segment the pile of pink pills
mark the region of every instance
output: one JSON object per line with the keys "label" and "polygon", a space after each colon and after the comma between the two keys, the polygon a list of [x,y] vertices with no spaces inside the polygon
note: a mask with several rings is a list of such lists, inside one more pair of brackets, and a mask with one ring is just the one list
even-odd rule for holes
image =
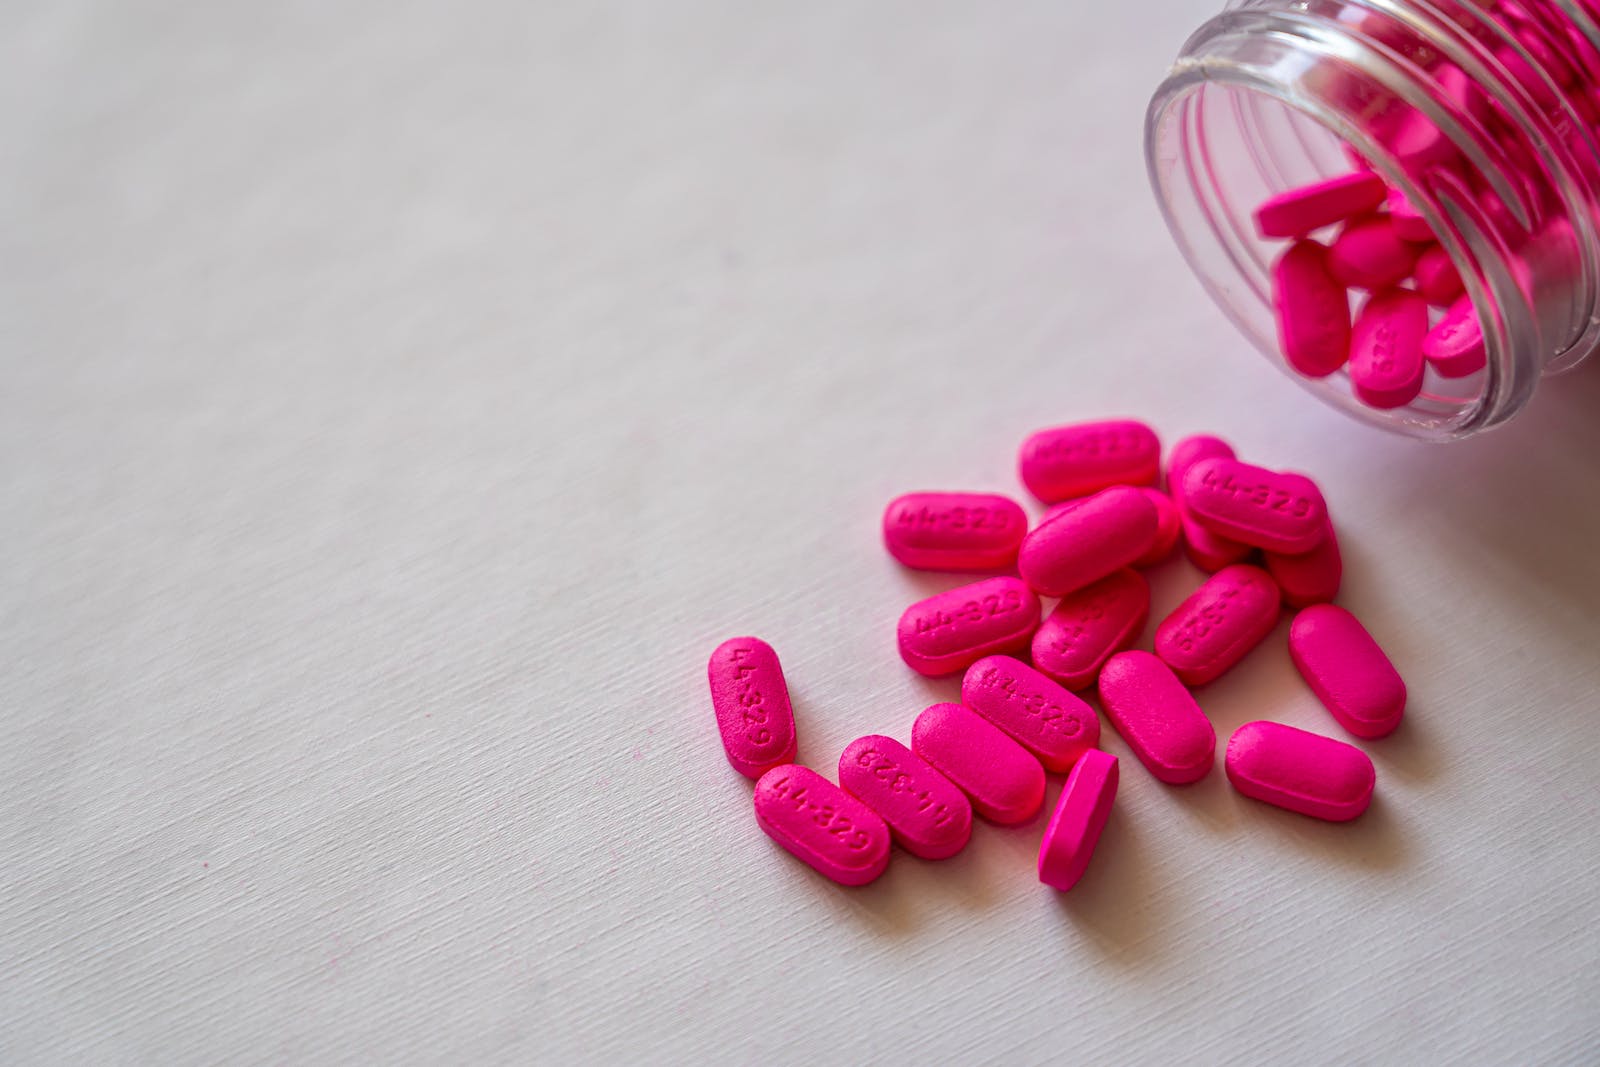
{"label": "pile of pink pills", "polygon": [[[1287,191],[1262,204],[1255,215],[1260,235],[1293,240],[1273,266],[1273,297],[1281,351],[1289,365],[1306,377],[1323,378],[1345,367],[1355,396],[1372,408],[1387,409],[1406,406],[1421,394],[1427,369],[1444,378],[1464,378],[1485,368],[1486,352],[1478,315],[1447,252],[1438,244],[1426,222],[1411,210],[1402,195],[1369,170],[1358,170],[1340,177]],[[1326,245],[1309,235],[1334,226],[1338,231]],[[1352,322],[1350,292],[1366,293]]]}
{"label": "pile of pink pills", "polygon": [[[731,638],[711,653],[708,671],[714,709],[727,759],[755,782],[754,805],[758,825],[789,852],[841,885],[865,885],[885,871],[893,843],[923,860],[947,859],[967,845],[974,815],[1001,826],[1028,822],[1044,804],[1047,774],[1067,776],[1039,849],[1038,878],[1058,890],[1071,889],[1089,864],[1116,797],[1119,761],[1100,749],[1101,722],[1085,693],[1093,692],[1110,722],[1150,775],[1173,786],[1200,781],[1215,766],[1216,732],[1193,693],[1233,668],[1274,629],[1286,604],[1294,613],[1288,646],[1295,666],[1338,725],[1359,739],[1380,739],[1400,725],[1406,686],[1382,649],[1354,616],[1334,603],[1343,570],[1334,527],[1320,489],[1305,475],[1250,466],[1215,436],[1186,437],[1167,456],[1163,491],[1160,440],[1141,422],[1118,420],[1059,427],[1031,435],[1021,447],[1020,479],[1049,510],[1031,529],[1024,508],[1002,495],[954,492],[911,493],[891,501],[883,516],[883,542],[904,567],[988,575],[910,605],[898,620],[897,639],[902,661],[924,676],[962,675],[959,701],[934,704],[915,717],[907,744],[886,735],[869,734],[847,745],[837,765],[838,784],[794,761],[796,724],[776,652],[755,637]],[[1319,819],[1345,822],[1365,812],[1376,782],[1372,760],[1352,744],[1273,722],[1255,720],[1234,731],[1224,758],[1228,780],[1245,796]],[[1154,628],[1153,652],[1134,649],[1149,623],[1151,589],[1139,570],[1168,560],[1181,547],[1209,578]]]}

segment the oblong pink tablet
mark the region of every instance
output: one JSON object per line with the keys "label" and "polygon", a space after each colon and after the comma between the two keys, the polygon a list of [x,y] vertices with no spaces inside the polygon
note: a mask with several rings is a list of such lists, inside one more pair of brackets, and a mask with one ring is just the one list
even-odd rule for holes
{"label": "oblong pink tablet", "polygon": [[796,752],[796,732],[792,708],[781,666],[773,648],[756,637],[735,637],[724,642],[713,651],[708,662],[708,677],[714,711],[727,759],[737,771],[755,780],[775,766],[792,762]]}
{"label": "oblong pink tablet", "polygon": [[1293,555],[1264,553],[1266,569],[1278,586],[1286,603],[1297,608],[1333,600],[1339,590],[1342,579],[1342,559],[1333,525],[1328,520],[1324,539],[1309,552]]}
{"label": "oblong pink tablet", "polygon": [[1035,497],[1048,504],[1095,493],[1110,486],[1153,484],[1159,471],[1160,449],[1158,437],[1148,425],[1134,420],[1111,420],[1063,426],[1037,432],[1025,439],[1019,455],[1019,471],[1022,482]]}
{"label": "oblong pink tablet", "polygon": [[809,768],[790,763],[768,770],[757,782],[752,799],[758,824],[778,844],[826,877],[848,887],[870,883],[885,871],[889,858],[890,832],[883,819],[866,805]]}
{"label": "oblong pink tablet", "polygon": [[1081,878],[1092,856],[1113,806],[1119,778],[1117,758],[1107,753],[1096,750],[1087,753],[1073,768],[1064,786],[1043,838],[1038,861],[1040,882],[1062,891],[1070,890]]}
{"label": "oblong pink tablet", "polygon": [[1387,187],[1379,177],[1370,171],[1359,170],[1349,174],[1285,191],[1266,200],[1257,208],[1255,216],[1258,232],[1263,237],[1299,237],[1352,216],[1374,210],[1383,203],[1387,195]]}
{"label": "oblong pink tablet", "polygon": [[1386,736],[1400,725],[1407,698],[1407,688],[1393,664],[1362,624],[1349,611],[1331,604],[1319,604],[1300,611],[1291,625],[1288,644],[1291,658],[1315,694],[1344,728],[1360,738],[1373,739]]}
{"label": "oblong pink tablet", "polygon": [[1409,403],[1420,394],[1424,375],[1423,340],[1429,331],[1427,302],[1419,293],[1403,289],[1389,289],[1372,295],[1357,316],[1352,333],[1349,374],[1356,396],[1373,408],[1392,409]]}
{"label": "oblong pink tablet", "polygon": [[960,704],[940,703],[925,709],[913,723],[912,750],[949,778],[968,795],[977,814],[1002,825],[1017,823],[1032,817],[1042,804],[1046,784],[1042,764],[1016,741],[976,713]]}
{"label": "oblong pink tablet", "polygon": [[1239,563],[1220,570],[1174,610],[1156,629],[1154,651],[1186,685],[1198,686],[1210,683],[1233,666],[1269,634],[1277,622],[1281,594],[1270,576],[1260,568]]}
{"label": "oblong pink tablet", "polygon": [[1327,511],[1323,497],[1315,483],[1300,474],[1274,471],[1221,457],[1203,460],[1193,465],[1184,477],[1182,497],[1184,507],[1204,525],[1228,538],[1272,551],[1293,554],[1312,550],[1322,538]]}
{"label": "oblong pink tablet", "polygon": [[1124,568],[1061,599],[1033,636],[1031,650],[1034,667],[1071,690],[1092,686],[1102,666],[1113,654],[1137,640],[1147,621],[1151,597],[1148,581],[1136,571]]}
{"label": "oblong pink tablet", "polygon": [[839,785],[879,814],[889,826],[893,839],[908,851],[924,859],[937,860],[954,855],[966,845],[971,833],[972,808],[965,794],[938,770],[896,740],[880,735],[867,735],[849,744],[841,754],[838,766]]}
{"label": "oblong pink tablet", "polygon": [[961,703],[984,717],[1021,744],[1051,772],[1066,772],[1085,751],[1098,745],[1100,728],[1097,716],[1089,705],[1037,670],[1010,656],[988,656],[968,668],[961,687]]}
{"label": "oblong pink tablet", "polygon": [[1186,687],[1160,659],[1146,652],[1131,649],[1113,656],[1099,676],[1099,694],[1108,717],[1142,763],[1157,779],[1170,784],[1186,784],[1203,778],[1212,768],[1216,735],[1210,722]]}
{"label": "oblong pink tablet", "polygon": [[1314,240],[1300,240],[1286,250],[1273,265],[1273,303],[1280,347],[1287,362],[1299,373],[1313,378],[1326,376],[1343,366],[1348,357],[1351,326],[1347,290],[1331,274],[1327,265],[1327,250]]}
{"label": "oblong pink tablet", "polygon": [[1486,352],[1480,321],[1470,297],[1461,295],[1451,306],[1445,315],[1425,336],[1422,343],[1422,353],[1427,362],[1443,377],[1452,378],[1464,377],[1483,369],[1486,363]]}
{"label": "oblong pink tablet", "polygon": [[989,653],[1016,651],[1026,646],[1041,618],[1038,598],[1024,581],[1010,577],[994,577],[931,596],[910,606],[900,618],[897,631],[900,654],[907,665],[923,675],[934,676],[960,671]]}
{"label": "oblong pink tablet", "polygon": [[1182,481],[1189,468],[1202,459],[1217,458],[1236,459],[1233,448],[1220,438],[1207,435],[1195,435],[1181,440],[1175,445],[1169,457],[1167,471],[1168,491],[1179,513],[1181,531],[1186,554],[1195,565],[1211,574],[1231,564],[1241,562],[1253,551],[1252,547],[1217,534],[1200,524],[1188,512],[1182,500]]}
{"label": "oblong pink tablet", "polygon": [[1410,277],[1421,249],[1403,238],[1387,216],[1376,215],[1350,221],[1331,244],[1327,257],[1327,268],[1333,278],[1343,285],[1373,290],[1395,285]]}
{"label": "oblong pink tablet", "polygon": [[1375,771],[1370,759],[1354,746],[1279,723],[1258,720],[1239,727],[1228,742],[1224,765],[1230,782],[1243,795],[1308,816],[1331,821],[1345,821],[1356,818],[1368,808],[1375,784]]}
{"label": "oblong pink tablet", "polygon": [[955,571],[986,571],[1007,569],[1013,565],[1028,524],[1027,515],[1016,502],[996,494],[920,492],[902,495],[891,502],[884,513],[882,529],[885,545],[892,556],[905,566],[921,569]]}
{"label": "oblong pink tablet", "polygon": [[1141,568],[1155,566],[1170,557],[1176,548],[1181,537],[1181,520],[1176,504],[1168,494],[1154,488],[1138,487],[1156,508],[1158,517],[1157,533],[1151,548],[1131,565]]}
{"label": "oblong pink tablet", "polygon": [[1114,486],[1050,516],[1027,535],[1018,554],[1018,571],[1030,587],[1046,596],[1062,596],[1082,588],[1146,555],[1153,546],[1159,533],[1160,517],[1154,505],[1136,487]]}
{"label": "oblong pink tablet", "polygon": [[1449,254],[1443,247],[1435,245],[1424,250],[1418,258],[1414,275],[1418,291],[1430,305],[1447,307],[1462,295],[1463,285],[1459,272]]}

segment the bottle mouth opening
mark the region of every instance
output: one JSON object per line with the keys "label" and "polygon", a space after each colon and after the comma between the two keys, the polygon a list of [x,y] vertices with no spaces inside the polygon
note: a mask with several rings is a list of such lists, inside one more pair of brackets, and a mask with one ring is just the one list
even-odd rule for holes
{"label": "bottle mouth opening", "polygon": [[[1423,440],[1444,441],[1466,437],[1506,419],[1516,407],[1505,385],[1512,366],[1513,346],[1502,309],[1513,278],[1494,279],[1495,248],[1477,243],[1466,220],[1448,201],[1418,187],[1384,149],[1311,96],[1296,93],[1295,78],[1281,63],[1259,74],[1242,65],[1187,62],[1176,67],[1150,104],[1146,129],[1147,167],[1162,212],[1185,258],[1221,309],[1258,350],[1306,390],[1363,422]],[[1401,190],[1428,222],[1453,261],[1476,308],[1498,312],[1479,315],[1487,355],[1485,368],[1466,377],[1444,378],[1429,365],[1418,397],[1400,408],[1372,408],[1355,395],[1345,367],[1321,379],[1304,376],[1288,364],[1280,350],[1271,283],[1272,266],[1289,242],[1258,236],[1253,215],[1260,203],[1281,192],[1348,173],[1360,165],[1346,153],[1353,148],[1390,187]],[[1309,70],[1305,55],[1289,57]],[[1326,240],[1337,228],[1311,235]]]}

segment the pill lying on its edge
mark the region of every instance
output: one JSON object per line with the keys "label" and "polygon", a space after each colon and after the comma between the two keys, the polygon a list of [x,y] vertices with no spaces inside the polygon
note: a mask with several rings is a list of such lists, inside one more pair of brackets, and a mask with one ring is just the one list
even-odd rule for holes
{"label": "pill lying on its edge", "polygon": [[1117,758],[1098,749],[1086,753],[1073,768],[1064,786],[1042,841],[1038,862],[1040,882],[1062,891],[1070,890],[1081,878],[1091,858],[1113,806],[1119,775]]}
{"label": "pill lying on its edge", "polygon": [[1027,515],[1016,502],[996,494],[920,492],[902,495],[891,502],[884,513],[882,528],[884,542],[891,555],[903,565],[919,569],[955,571],[996,571],[1012,567],[1028,525]]}
{"label": "pill lying on its edge", "polygon": [[763,830],[778,844],[823,875],[846,887],[868,884],[884,872],[889,859],[890,833],[885,821],[869,807],[810,768],[789,764],[770,769],[757,782],[753,797],[756,819]]}
{"label": "pill lying on its edge", "polygon": [[943,703],[927,707],[913,723],[912,749],[967,793],[976,812],[992,822],[1011,825],[1032,817],[1042,804],[1045,787],[1044,769],[1037,759],[1007,734],[971,710],[959,704]]}
{"label": "pill lying on its edge", "polygon": [[966,671],[961,688],[961,704],[975,711],[1015,739],[1044,765],[1046,771],[1067,772],[1084,752],[1098,745],[1100,730],[1098,718],[1090,706],[1039,671],[1010,656],[995,655],[977,661]]}
{"label": "pill lying on its edge", "polygon": [[1116,729],[1143,764],[1157,779],[1170,784],[1185,784],[1197,781],[1209,773],[1214,761],[1215,730],[1188,690],[1161,660],[1145,651],[1129,650],[1112,657],[1100,674],[1099,689],[1102,705]]}
{"label": "pill lying on its edge", "polygon": [[906,664],[923,675],[936,676],[956,672],[991,653],[1016,651],[1026,647],[1041,618],[1038,598],[1024,581],[1009,577],[994,577],[938,594],[911,605],[901,616],[897,629],[899,651]]}
{"label": "pill lying on its edge", "polygon": [[1376,739],[1392,733],[1401,722],[1407,698],[1407,688],[1393,664],[1363,625],[1349,611],[1332,604],[1318,604],[1300,611],[1291,624],[1288,644],[1291,658],[1309,686],[1332,715],[1348,732],[1365,739]]}
{"label": "pill lying on its edge", "polygon": [[879,735],[868,735],[849,744],[841,754],[838,766],[839,785],[877,812],[889,826],[894,841],[918,857],[930,860],[944,859],[959,852],[969,841],[973,811],[965,794],[942,773],[894,739]]}
{"label": "pill lying on its edge", "polygon": [[713,651],[708,661],[708,676],[715,715],[727,759],[737,771],[755,780],[775,766],[792,762],[796,753],[796,729],[785,679],[775,650],[755,637],[735,637],[724,642]]}
{"label": "pill lying on its edge", "polygon": [[1019,455],[1019,476],[1030,492],[1043,503],[1054,503],[1091,494],[1113,485],[1153,485],[1160,466],[1160,442],[1152,428],[1136,420],[1109,420],[1058,427],[1037,432],[1025,439]]}
{"label": "pill lying on its edge", "polygon": [[1370,759],[1355,746],[1279,723],[1258,720],[1239,726],[1228,743],[1225,758],[1226,774],[1235,788],[1246,796],[1305,815],[1330,821],[1346,821],[1355,818],[1368,809],[1375,784],[1375,771]]}

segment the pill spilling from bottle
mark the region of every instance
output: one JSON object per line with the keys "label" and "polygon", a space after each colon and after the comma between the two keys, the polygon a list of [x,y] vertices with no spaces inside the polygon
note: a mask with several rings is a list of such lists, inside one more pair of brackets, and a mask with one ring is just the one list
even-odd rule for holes
{"label": "pill spilling from bottle", "polygon": [[1491,428],[1524,411],[1543,381],[1600,351],[1600,208],[1600,5],[1591,0],[1476,0],[1467,4],[1263,1],[1230,5],[1188,37],[1146,112],[1146,155],[1155,196],[1179,248],[1214,300],[1253,343],[1318,395],[1369,423],[1430,440],[1458,439]]}
{"label": "pill spilling from bottle", "polygon": [[[1040,883],[1066,892],[1086,874],[1114,807],[1120,776],[1117,757],[1102,750],[1096,698],[1113,728],[1151,777],[1176,788],[1204,779],[1216,764],[1217,734],[1196,692],[1236,667],[1292,612],[1287,651],[1334,727],[1364,741],[1382,738],[1401,725],[1406,686],[1375,638],[1353,614],[1336,604],[1343,567],[1328,503],[1311,477],[1240,462],[1227,442],[1206,435],[1182,439],[1168,453],[1163,487],[1160,439],[1141,422],[1117,420],[1052,428],[1026,438],[1019,457],[1020,480],[1048,510],[1032,528],[1020,503],[995,493],[919,492],[896,497],[883,513],[881,535],[890,557],[909,569],[990,574],[914,603],[900,617],[895,636],[903,664],[927,677],[961,674],[959,700],[932,704],[911,717],[907,743],[878,732],[847,744],[837,763],[838,785],[795,761],[797,726],[776,651],[755,637],[732,638],[713,651],[707,668],[714,714],[728,763],[753,779],[756,822],[778,845],[825,877],[844,885],[866,885],[887,869],[893,845],[927,862],[953,857],[969,843],[974,816],[1001,827],[1029,822],[1042,808],[1048,775],[1067,776],[1039,846]],[[1238,728],[1225,746],[1226,777],[1240,795],[1310,817],[1339,823],[1360,817],[1376,784],[1372,761],[1351,743],[1264,719]],[[1387,191],[1353,179],[1287,200],[1265,213],[1264,226],[1287,232],[1347,208],[1387,202]],[[1181,546],[1207,578],[1154,628],[1151,651],[1138,649],[1150,618],[1150,586],[1139,570],[1164,562]]]}

